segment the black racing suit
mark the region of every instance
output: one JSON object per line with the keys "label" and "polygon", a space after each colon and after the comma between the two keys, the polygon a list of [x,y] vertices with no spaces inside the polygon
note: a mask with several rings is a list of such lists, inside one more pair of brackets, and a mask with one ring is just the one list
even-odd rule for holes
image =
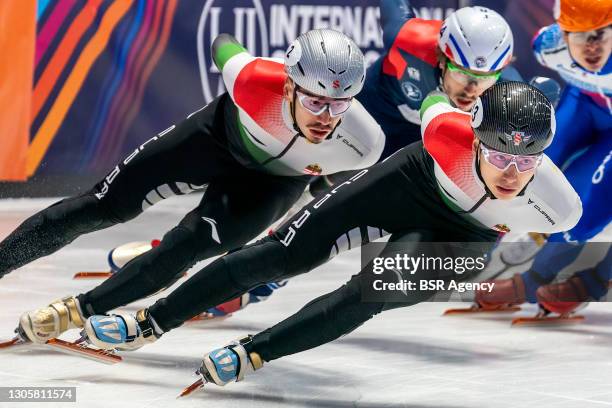
{"label": "black racing suit", "polygon": [[168,196],[184,194],[209,184],[199,205],[185,216],[181,222],[164,236],[161,245],[129,262],[121,271],[93,290],[80,296],[80,300],[86,314],[102,313],[154,293],[172,283],[196,262],[240,247],[255,237],[287,211],[300,196],[308,182],[309,176],[288,177],[271,175],[257,169],[257,164],[244,162],[249,155],[240,149],[241,140],[237,126],[237,108],[226,93],[174,127],[147,141],[113,169],[110,174],[88,192],[76,197],[65,199],[30,217],[0,244],[0,277],[9,272],[38,258],[55,252],[81,235],[125,222],[139,215],[143,209]]}
{"label": "black racing suit", "polygon": [[[348,240],[348,246],[354,248],[382,235],[380,229],[393,233],[391,240],[404,239],[420,242],[486,242],[493,246],[499,234],[452,211],[441,199],[435,179],[432,159],[425,151],[420,141],[400,150],[385,161],[360,172],[314,199],[273,235],[217,260],[200,271],[165,298],[159,300],[148,310],[160,329],[166,331],[179,326],[185,321],[210,308],[240,295],[260,284],[288,278],[311,270],[325,262],[338,251],[338,242]],[[351,331],[376,314],[386,309],[417,302],[421,299],[406,303],[361,302],[361,282],[364,272],[356,275],[344,286],[311,302],[295,315],[255,336],[247,349],[257,352],[267,361],[318,346]]]}

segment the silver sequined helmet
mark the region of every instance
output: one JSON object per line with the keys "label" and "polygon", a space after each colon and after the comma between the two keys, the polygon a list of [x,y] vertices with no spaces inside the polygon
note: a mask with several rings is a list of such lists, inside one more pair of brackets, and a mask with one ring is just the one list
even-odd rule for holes
{"label": "silver sequined helmet", "polygon": [[361,91],[365,77],[365,63],[363,54],[357,45],[348,37],[342,33],[331,29],[315,29],[301,35],[289,46],[285,55],[285,68],[288,75],[294,82],[302,88],[314,94],[334,98],[344,98],[353,97]]}

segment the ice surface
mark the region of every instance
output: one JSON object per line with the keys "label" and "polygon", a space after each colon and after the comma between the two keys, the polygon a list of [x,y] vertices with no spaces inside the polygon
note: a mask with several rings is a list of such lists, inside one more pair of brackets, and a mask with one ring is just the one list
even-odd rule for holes
{"label": "ice surface", "polygon": [[[359,269],[359,254],[349,252],[307,275],[295,278],[266,302],[252,306],[225,320],[191,323],[165,335],[161,340],[136,352],[123,353],[124,362],[110,366],[63,354],[44,347],[24,347],[0,351],[0,385],[5,386],[77,386],[77,403],[48,403],[43,406],[89,407],[323,407],[486,408],[527,407],[582,408],[612,406],[612,315],[608,304],[592,304],[584,312],[587,322],[575,326],[540,328],[510,328],[510,318],[505,316],[440,317],[447,304],[430,303],[387,312],[375,318],[348,336],[320,348],[272,362],[243,382],[222,388],[211,386],[182,400],[174,399],[181,389],[196,379],[192,375],[204,353],[231,340],[266,328],[297,310],[309,300],[339,286]],[[52,300],[68,294],[77,294],[94,286],[96,281],[73,281],[71,275],[80,270],[105,270],[107,250],[125,242],[158,238],[199,201],[198,195],[171,199],[157,205],[132,222],[82,237],[63,250],[0,279],[0,337],[9,337],[23,311],[48,304]],[[26,217],[51,201],[45,200],[0,200],[0,237],[4,237]],[[125,308],[132,311],[152,303],[154,299],[145,299]],[[518,314],[531,315],[535,307]],[[63,338],[75,338],[75,330]],[[18,406],[1,402],[2,407]]]}

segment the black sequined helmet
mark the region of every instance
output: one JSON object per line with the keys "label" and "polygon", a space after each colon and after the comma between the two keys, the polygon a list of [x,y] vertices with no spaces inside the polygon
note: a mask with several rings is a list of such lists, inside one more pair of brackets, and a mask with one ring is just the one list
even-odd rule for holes
{"label": "black sequined helmet", "polygon": [[536,155],[541,153],[552,143],[556,126],[554,107],[542,92],[527,83],[519,82],[498,82],[483,93],[477,100],[471,111],[472,117],[471,124],[476,137],[485,145],[498,151],[511,154],[530,155]]}

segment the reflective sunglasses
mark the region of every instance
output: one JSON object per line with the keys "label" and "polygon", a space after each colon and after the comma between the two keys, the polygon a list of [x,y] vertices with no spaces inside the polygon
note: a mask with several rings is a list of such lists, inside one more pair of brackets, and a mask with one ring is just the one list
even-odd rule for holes
{"label": "reflective sunglasses", "polygon": [[486,161],[501,171],[506,171],[513,163],[519,173],[522,173],[532,170],[541,164],[543,158],[543,154],[533,155],[516,155],[500,152],[491,148],[489,148],[480,143],[480,148]]}
{"label": "reflective sunglasses", "polygon": [[607,26],[607,27],[592,31],[584,32],[569,32],[568,37],[569,41],[578,45],[582,45],[586,44],[590,42],[599,43],[609,42],[612,38],[612,26]]}
{"label": "reflective sunglasses", "polygon": [[317,116],[322,114],[325,110],[329,109],[330,116],[335,117],[342,115],[348,110],[352,102],[352,98],[336,99],[310,95],[297,90],[296,91],[297,96],[301,105],[312,114]]}
{"label": "reflective sunglasses", "polygon": [[454,64],[449,60],[447,60],[447,68],[449,71],[452,78],[458,82],[465,86],[469,85],[471,83],[476,83],[477,86],[483,88],[487,88],[495,84],[495,82],[499,79],[501,75],[501,71],[489,74],[475,74],[467,71],[459,67]]}

